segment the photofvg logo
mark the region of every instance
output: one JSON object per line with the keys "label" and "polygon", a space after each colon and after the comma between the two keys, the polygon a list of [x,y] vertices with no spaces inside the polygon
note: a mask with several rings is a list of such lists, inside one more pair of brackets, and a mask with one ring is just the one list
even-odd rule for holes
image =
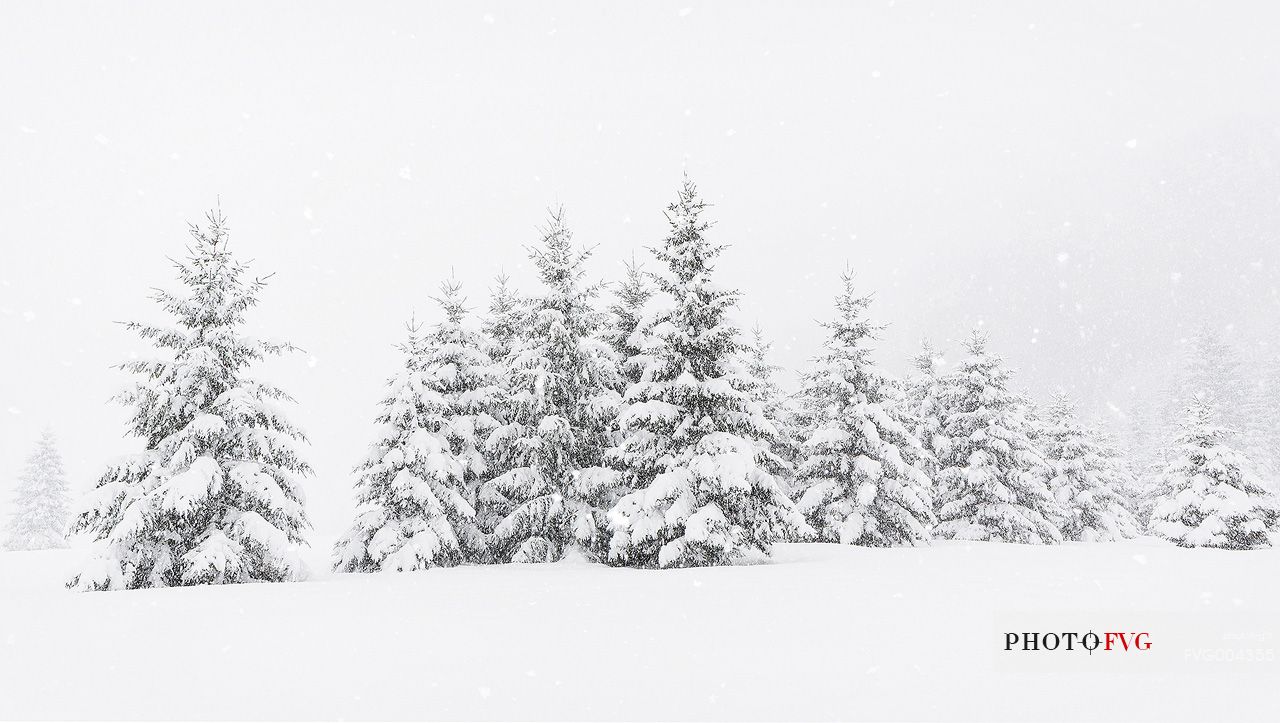
{"label": "photofvg logo", "polygon": [[1178,672],[1273,677],[1280,673],[1280,619],[1262,612],[1229,610],[1180,613],[1171,612],[1095,611],[1073,612],[1004,613],[995,615],[986,638],[993,668],[1011,672],[1070,672],[1110,674],[1147,674],[1155,672]]}
{"label": "photofvg logo", "polygon": [[1073,652],[1080,651],[1091,655],[1097,652],[1148,652],[1152,646],[1150,632],[1109,632],[1097,633],[1091,630],[1085,633],[1071,632],[1009,632],[1004,634],[1004,651],[1039,652]]}

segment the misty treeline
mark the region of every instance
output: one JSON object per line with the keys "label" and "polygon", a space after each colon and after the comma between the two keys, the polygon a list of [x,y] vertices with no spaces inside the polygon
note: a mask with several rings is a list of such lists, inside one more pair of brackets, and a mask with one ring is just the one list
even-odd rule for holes
{"label": "misty treeline", "polygon": [[[715,283],[715,261],[726,246],[716,238],[696,188],[687,178],[665,215],[670,229],[645,262],[628,262],[624,277],[605,284],[586,277],[591,250],[575,244],[562,212],[553,212],[528,251],[540,283],[521,291],[499,276],[478,312],[451,278],[440,284],[435,324],[407,323],[397,368],[384,385],[367,455],[356,463],[357,512],[331,554],[337,571],[401,571],[459,565],[580,559],[619,566],[658,568],[721,565],[763,558],[774,541],[814,541],[871,546],[921,545],[935,539],[1047,544],[1156,535],[1180,545],[1248,549],[1270,546],[1280,511],[1262,480],[1275,473],[1280,396],[1253,392],[1218,341],[1206,336],[1197,342],[1168,404],[1177,420],[1143,427],[1142,448],[1124,448],[1098,425],[1085,424],[1065,394],[1039,406],[1014,386],[1012,373],[979,330],[971,333],[950,365],[926,342],[903,379],[880,370],[870,353],[878,331],[866,296],[847,271],[823,322],[820,351],[801,372],[798,392],[786,392],[762,331],[741,332],[731,320],[741,292]],[[244,319],[264,287],[228,250],[228,227],[218,211],[192,231],[188,257],[176,265],[183,292],[154,294],[173,323],[127,325],[161,353],[121,365],[134,381],[118,398],[132,410],[129,432],[145,441],[145,449],[110,466],[74,514],[70,531],[95,537],[99,551],[68,584],[86,590],[298,579],[305,573],[298,553],[306,530],[304,435],[289,419],[287,393],[250,375],[255,362],[294,348],[245,336]]]}

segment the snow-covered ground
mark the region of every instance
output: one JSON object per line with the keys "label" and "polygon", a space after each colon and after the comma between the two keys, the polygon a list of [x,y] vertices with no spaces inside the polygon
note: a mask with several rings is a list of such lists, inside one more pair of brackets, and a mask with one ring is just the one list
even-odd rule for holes
{"label": "snow-covered ground", "polygon": [[[1182,550],[1150,539],[1120,544],[1072,544],[1054,547],[944,543],[921,549],[865,549],[813,544],[779,545],[771,565],[646,572],[583,564],[475,567],[386,575],[319,575],[305,583],[102,593],[67,593],[58,585],[81,551],[0,554],[0,718],[82,718],[691,719],[1012,719],[1279,720],[1280,551]],[[1127,653],[1003,652],[1005,631],[1079,632],[1150,631],[1152,650]]]}

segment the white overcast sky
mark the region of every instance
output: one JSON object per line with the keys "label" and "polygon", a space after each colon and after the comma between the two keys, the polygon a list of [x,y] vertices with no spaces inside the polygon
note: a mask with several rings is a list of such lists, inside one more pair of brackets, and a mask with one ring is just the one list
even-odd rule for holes
{"label": "white overcast sky", "polygon": [[149,351],[112,321],[162,319],[146,294],[173,281],[167,256],[182,254],[186,227],[221,197],[237,251],[274,278],[251,322],[256,333],[292,340],[307,351],[262,371],[300,399],[295,418],[312,436],[312,516],[321,533],[334,533],[350,518],[350,472],[371,436],[371,418],[407,315],[435,318],[430,295],[452,269],[479,308],[492,275],[505,268],[524,289],[532,288],[523,250],[551,204],[563,204],[578,241],[596,246],[593,275],[616,278],[620,261],[663,238],[663,209],[687,169],[714,205],[715,236],[733,245],[720,264],[721,283],[743,288],[742,325],[758,322],[778,341],[778,361],[796,368],[815,351],[841,267],[851,265],[886,329],[876,356],[898,374],[922,334],[946,344],[980,322],[1035,396],[1062,387],[1082,397],[1089,413],[1116,420],[1135,390],[1149,394],[1163,383],[1180,342],[1200,322],[1212,323],[1250,355],[1275,338],[1280,220],[1280,4],[1265,2],[989,2],[675,3],[6,3],[0,6],[0,513],[7,512],[12,482],[42,425],[55,426],[77,491],[90,486],[109,458],[135,448],[109,398],[126,380],[109,365]]}

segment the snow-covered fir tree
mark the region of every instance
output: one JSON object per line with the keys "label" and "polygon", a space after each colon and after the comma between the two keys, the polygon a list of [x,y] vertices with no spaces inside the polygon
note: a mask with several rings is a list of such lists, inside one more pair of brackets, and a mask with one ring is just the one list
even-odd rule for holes
{"label": "snow-covered fir tree", "polygon": [[[1179,369],[1164,407],[1159,436],[1165,440],[1174,438],[1181,428],[1180,423],[1191,398],[1199,396],[1214,409],[1215,417],[1225,431],[1227,443],[1246,457],[1266,487],[1273,485],[1277,462],[1271,442],[1278,434],[1269,413],[1267,399],[1278,394],[1260,375],[1252,372],[1243,362],[1237,349],[1224,338],[1224,334],[1208,322],[1202,322],[1195,333],[1187,340]],[[1276,363],[1273,355],[1264,355],[1264,361],[1255,367],[1263,374]],[[1161,469],[1169,460],[1164,458],[1159,465]]]}
{"label": "snow-covered fir tree", "polygon": [[1212,547],[1230,549],[1254,549],[1272,546],[1280,518],[1280,505],[1261,485],[1246,457],[1227,444],[1228,430],[1217,425],[1210,400],[1206,396],[1194,395],[1187,409],[1180,430],[1167,456],[1169,460],[1161,475],[1150,528],[1153,533],[1184,547]]}
{"label": "snow-covered fir tree", "polygon": [[358,471],[357,492],[359,505],[353,526],[335,545],[334,568],[346,572],[405,571],[487,561],[487,543],[478,525],[475,509],[479,482],[489,473],[482,440],[497,424],[487,412],[497,391],[493,368],[480,333],[464,326],[467,310],[458,283],[446,282],[438,300],[445,317],[424,339],[417,324],[410,322],[408,340],[400,347],[404,357],[402,370],[390,380],[378,419],[379,435]]}
{"label": "snow-covered fir tree", "polygon": [[807,527],[772,471],[782,464],[766,442],[776,431],[748,390],[750,383],[737,361],[741,348],[738,331],[727,315],[736,305],[738,293],[712,283],[713,263],[724,247],[707,238],[708,223],[701,218],[705,205],[687,178],[676,201],[667,208],[670,234],[654,254],[666,271],[655,277],[659,290],[669,297],[672,307],[657,314],[643,351],[648,363],[639,382],[629,387],[620,417],[624,438],[609,454],[634,489],[610,512],[613,534],[610,556],[614,563],[643,567],[684,567],[728,564],[750,555],[767,553],[771,542],[802,533]]}
{"label": "snow-covered fir tree", "polygon": [[613,301],[608,308],[609,322],[603,333],[604,339],[608,342],[620,364],[622,386],[618,392],[625,393],[625,388],[639,381],[644,367],[643,359],[639,358],[647,323],[646,306],[654,294],[654,290],[641,264],[633,259],[625,264],[626,278],[614,288]]}
{"label": "snow-covered fir tree", "polygon": [[935,537],[946,539],[987,540],[1035,544],[1059,543],[1062,536],[1055,522],[1060,512],[1047,486],[1048,467],[1029,437],[1028,419],[1019,396],[1008,390],[1010,373],[1000,358],[988,353],[986,335],[976,330],[965,346],[968,356],[951,372],[943,376],[940,398],[942,431],[947,443],[939,455],[938,518]]}
{"label": "snow-covered fir tree", "polygon": [[938,471],[937,456],[945,446],[945,439],[942,435],[940,398],[942,387],[940,380],[943,356],[927,339],[922,339],[920,352],[910,358],[911,372],[906,383],[905,394],[906,409],[912,420],[911,432],[926,453],[920,462],[920,467],[934,482],[934,490],[936,496]]}
{"label": "snow-covered fir tree", "polygon": [[[510,362],[511,353],[528,329],[530,320],[529,311],[529,300],[516,291],[505,273],[501,273],[495,279],[495,286],[490,287],[489,305],[481,320],[481,329],[485,350],[491,359],[497,392],[492,399],[488,413],[499,425],[508,421],[510,410],[505,407],[506,391],[503,386],[510,381],[510,375],[504,371]],[[476,508],[477,518],[481,529],[487,536],[502,518],[492,506],[478,504]],[[510,470],[504,466],[508,462],[490,453],[489,477],[494,478]]]}
{"label": "snow-covered fir tree", "polygon": [[1094,430],[1085,427],[1077,421],[1074,403],[1065,394],[1056,394],[1042,417],[1040,432],[1037,436],[1041,451],[1051,470],[1050,487],[1062,511],[1061,530],[1064,539],[1083,542],[1112,541],[1136,536],[1139,530],[1126,504],[1125,494],[1131,484],[1123,467],[1115,462],[1109,450]]}
{"label": "snow-covered fir tree", "polygon": [[618,404],[618,361],[609,346],[597,337],[603,317],[591,307],[600,287],[581,283],[589,251],[575,249],[560,212],[555,212],[539,245],[530,251],[544,289],[542,295],[531,300],[529,328],[508,356],[501,400],[505,421],[489,437],[486,445],[504,471],[483,486],[480,497],[482,515],[493,520],[489,546],[496,562],[551,562],[573,552],[589,559],[600,559],[606,551],[606,512],[619,496],[617,473],[604,465],[603,452],[609,447]]}
{"label": "snow-covered fir tree", "polygon": [[496,364],[502,364],[527,326],[528,317],[526,300],[520,297],[511,286],[509,277],[505,274],[500,274],[495,278],[496,286],[491,291],[489,307],[482,320],[481,327],[486,343],[485,351]]}
{"label": "snow-covered fir tree", "polygon": [[265,281],[246,277],[247,267],[234,259],[228,247],[228,228],[220,212],[209,213],[207,228],[192,227],[188,258],[175,263],[183,292],[158,291],[153,297],[175,321],[170,327],[131,322],[126,326],[159,349],[160,356],[127,362],[120,367],[135,375],[135,382],[117,398],[133,409],[128,431],[143,442],[144,449],[112,465],[84,500],[72,531],[89,533],[101,543],[99,553],[68,584],[72,587],[98,590],[299,579],[305,570],[297,553],[307,524],[301,480],[311,472],[294,446],[305,437],[286,417],[285,405],[293,401],[280,389],[249,376],[250,367],[264,358],[294,349],[288,343],[260,341],[245,334],[245,313],[256,305]]}
{"label": "snow-covered fir tree", "polygon": [[61,456],[58,452],[53,432],[47,428],[42,433],[18,478],[9,525],[5,539],[5,550],[41,550],[67,547],[66,537],[70,515],[70,500]]}
{"label": "snow-covered fir tree", "polygon": [[869,344],[877,330],[864,315],[871,297],[856,294],[851,273],[844,273],[842,292],[836,297],[836,318],[823,324],[828,333],[813,369],[804,375],[801,398],[815,424],[804,440],[798,474],[805,492],[797,505],[821,540],[868,546],[916,545],[928,541],[935,520],[932,510],[931,481],[921,467],[926,453],[911,430],[913,418],[905,412],[903,396],[871,365]]}
{"label": "snow-covered fir tree", "polygon": [[758,323],[752,329],[743,350],[743,367],[749,381],[748,390],[753,401],[759,405],[764,415],[773,425],[776,433],[764,441],[769,443],[769,449],[785,462],[785,466],[775,470],[789,492],[801,454],[800,447],[803,433],[796,425],[799,417],[796,401],[782,388],[776,378],[784,369],[771,361],[773,343],[766,338]]}
{"label": "snow-covered fir tree", "polygon": [[1107,468],[1107,476],[1115,481],[1114,488],[1134,522],[1135,535],[1144,534],[1151,510],[1144,503],[1147,496],[1147,482],[1140,467],[1129,458],[1122,444],[1118,442],[1115,435],[1108,431],[1102,423],[1096,421],[1086,428],[1098,446],[1104,464]]}

